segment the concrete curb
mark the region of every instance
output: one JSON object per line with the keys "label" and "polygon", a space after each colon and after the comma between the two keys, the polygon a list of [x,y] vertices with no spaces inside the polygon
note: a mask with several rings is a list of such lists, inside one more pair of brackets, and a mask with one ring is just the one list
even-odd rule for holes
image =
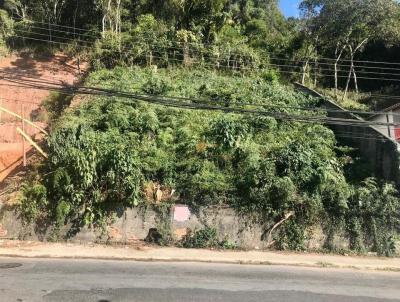
{"label": "concrete curb", "polygon": [[58,243],[16,242],[9,243],[0,247],[0,257],[15,258],[48,259],[70,259],[124,261],[153,262],[188,262],[205,263],[251,265],[294,266],[301,267],[335,269],[349,269],[373,271],[381,271],[400,272],[400,258],[359,257],[317,254],[288,253],[284,253],[265,251],[224,251],[189,249],[172,248],[168,247],[164,248],[142,246],[138,247],[116,247],[100,245],[92,245],[88,246]]}
{"label": "concrete curb", "polygon": [[336,269],[348,269],[360,271],[370,271],[393,272],[400,273],[400,267],[384,267],[362,266],[362,267],[351,265],[340,265],[329,263],[318,263],[313,264],[309,263],[291,263],[281,262],[259,261],[225,260],[227,261],[219,260],[209,260],[190,258],[186,259],[176,258],[152,258],[118,257],[101,257],[79,256],[53,256],[49,255],[27,256],[12,254],[1,254],[0,258],[30,259],[49,259],[82,260],[120,261],[148,262],[171,263],[209,263],[220,264],[243,265],[252,265],[256,266],[260,265],[269,266],[277,266],[298,267],[313,268]]}

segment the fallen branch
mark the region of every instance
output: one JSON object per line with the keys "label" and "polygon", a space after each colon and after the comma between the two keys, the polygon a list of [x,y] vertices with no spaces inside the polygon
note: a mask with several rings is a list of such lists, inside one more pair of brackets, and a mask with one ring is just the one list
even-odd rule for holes
{"label": "fallen branch", "polygon": [[275,241],[272,241],[272,234],[275,229],[276,229],[291,217],[295,214],[293,211],[292,212],[286,213],[283,218],[272,227],[268,233],[267,240],[267,247],[269,247],[275,243]]}

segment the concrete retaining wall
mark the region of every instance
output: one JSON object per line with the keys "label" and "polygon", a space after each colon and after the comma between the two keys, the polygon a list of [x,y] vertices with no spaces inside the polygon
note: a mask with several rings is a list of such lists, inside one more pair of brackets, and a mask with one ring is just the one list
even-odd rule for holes
{"label": "concrete retaining wall", "polygon": [[[266,249],[266,243],[262,238],[264,231],[263,224],[255,223],[251,217],[240,215],[233,209],[228,207],[206,207],[194,212],[187,207],[178,205],[161,215],[159,210],[148,208],[134,208],[125,209],[105,230],[82,227],[78,232],[74,233],[71,224],[60,230],[60,236],[55,239],[52,235],[52,227],[34,225],[24,226],[18,218],[13,210],[3,208],[1,212],[0,238],[9,238],[45,241],[50,239],[57,240],[66,240],[79,243],[102,242],[112,243],[129,244],[146,238],[151,228],[170,232],[177,241],[190,230],[195,231],[208,226],[216,229],[220,240],[225,240],[241,248],[248,249]],[[319,249],[323,247],[326,237],[322,229],[318,227],[308,231],[306,245],[307,249]],[[348,247],[347,241],[344,237],[337,235],[334,241],[336,247],[341,248]],[[267,228],[272,224],[266,223]]]}

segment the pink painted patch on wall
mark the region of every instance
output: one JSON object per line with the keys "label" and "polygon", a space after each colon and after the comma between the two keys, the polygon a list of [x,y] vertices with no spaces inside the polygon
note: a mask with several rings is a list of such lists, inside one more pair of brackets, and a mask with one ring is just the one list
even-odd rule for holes
{"label": "pink painted patch on wall", "polygon": [[179,222],[183,222],[187,221],[190,218],[191,214],[191,213],[188,206],[180,205],[174,207],[174,213],[173,217],[174,221]]}

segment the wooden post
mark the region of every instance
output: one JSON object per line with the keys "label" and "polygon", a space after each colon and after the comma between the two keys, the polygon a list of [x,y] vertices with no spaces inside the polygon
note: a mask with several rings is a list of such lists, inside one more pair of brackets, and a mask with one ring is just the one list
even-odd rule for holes
{"label": "wooden post", "polygon": [[[23,159],[23,165],[25,168],[27,163],[26,158],[26,152],[25,139],[23,135],[22,137],[22,141]],[[24,111],[24,106],[22,102],[21,104],[21,114],[22,120],[21,118],[22,126],[22,130],[25,134],[26,129],[25,131]]]}
{"label": "wooden post", "polygon": [[31,138],[24,132],[18,127],[17,126],[17,131],[34,147],[41,155],[47,159],[48,157],[48,156]]}

